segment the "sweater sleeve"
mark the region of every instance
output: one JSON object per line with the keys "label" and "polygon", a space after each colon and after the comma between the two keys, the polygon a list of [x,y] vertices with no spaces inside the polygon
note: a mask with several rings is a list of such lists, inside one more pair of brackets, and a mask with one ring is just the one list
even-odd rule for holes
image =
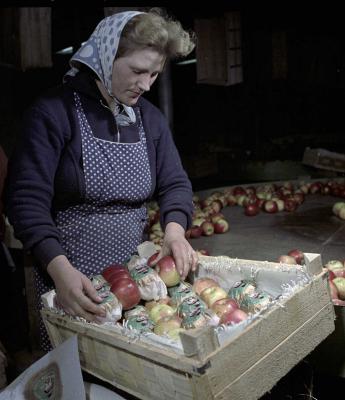
{"label": "sweater sleeve", "polygon": [[50,261],[57,255],[65,254],[60,244],[59,233],[53,219],[51,210],[54,193],[54,177],[64,144],[63,130],[60,124],[41,107],[37,106],[27,112],[23,120],[22,136],[10,160],[6,193],[6,212],[10,222],[13,226],[16,237],[21,241],[25,249],[31,252],[40,265],[45,268]]}
{"label": "sweater sleeve", "polygon": [[191,183],[182,165],[178,151],[173,140],[171,132],[166,119],[161,115],[160,122],[160,133],[156,148],[156,160],[157,186],[158,200],[160,208],[161,224],[163,228],[170,222],[177,222],[185,229],[189,228],[191,224],[193,209],[193,195]]}

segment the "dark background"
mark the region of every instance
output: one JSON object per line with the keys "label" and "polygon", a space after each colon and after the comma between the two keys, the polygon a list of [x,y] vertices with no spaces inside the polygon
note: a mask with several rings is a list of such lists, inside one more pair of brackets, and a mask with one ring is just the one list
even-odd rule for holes
{"label": "dark background", "polygon": [[[195,6],[188,12],[183,5],[165,6],[168,13],[181,21],[184,28],[193,29],[195,18],[209,18],[222,16],[225,12],[239,10],[241,15],[243,82],[232,86],[219,86],[196,83],[196,63],[182,66],[173,61],[171,68],[171,75],[173,102],[173,134],[186,169],[189,173],[195,190],[253,179],[250,175],[246,176],[243,166],[257,162],[267,163],[276,160],[291,160],[299,165],[306,146],[324,148],[332,151],[343,152],[345,137],[344,103],[345,99],[345,26],[341,11],[330,4],[301,9],[299,4],[279,2],[279,6],[266,6],[237,1],[230,1],[225,4],[220,2],[211,9],[209,5]],[[71,4],[59,7],[58,2],[52,2],[52,37],[53,67],[28,70],[24,72],[5,66],[0,66],[1,80],[0,113],[0,141],[7,154],[11,154],[19,128],[23,111],[37,96],[50,87],[59,84],[68,67],[68,61],[71,55],[56,55],[57,51],[69,46],[79,47],[90,35],[104,14],[103,6],[112,6],[106,2],[100,7],[82,7]],[[287,39],[287,75],[285,79],[273,79],[272,68],[272,34],[285,31]],[[208,171],[198,171],[198,164],[211,153],[217,157]],[[146,97],[159,106],[156,83]],[[265,180],[265,176],[259,174],[254,180]],[[313,174],[315,170],[307,169],[306,174]],[[194,51],[188,58],[196,57]]]}

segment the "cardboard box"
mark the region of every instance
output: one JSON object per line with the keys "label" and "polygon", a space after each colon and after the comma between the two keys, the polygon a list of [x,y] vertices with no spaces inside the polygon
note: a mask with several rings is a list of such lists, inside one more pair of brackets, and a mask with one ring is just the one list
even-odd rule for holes
{"label": "cardboard box", "polygon": [[334,330],[334,311],[329,292],[327,274],[322,269],[321,256],[313,254],[305,254],[306,266],[289,266],[276,263],[234,259],[227,257],[200,257],[200,264],[196,276],[217,276],[220,283],[235,281],[241,278],[255,277],[258,287],[272,294],[280,292],[285,293],[279,300],[258,315],[233,327],[222,329],[210,327],[190,330],[181,335],[182,349],[176,349],[151,341],[146,338],[131,337],[116,330],[76,321],[47,309],[42,310],[42,316],[54,347],[73,334],[78,333],[80,360],[82,368],[92,374],[142,399],[219,399],[246,400],[257,399],[269,390],[294,366],[305,357]]}

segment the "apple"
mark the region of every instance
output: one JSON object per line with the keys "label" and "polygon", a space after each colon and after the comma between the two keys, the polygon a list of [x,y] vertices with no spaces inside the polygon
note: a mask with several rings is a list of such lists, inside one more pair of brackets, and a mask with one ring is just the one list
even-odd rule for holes
{"label": "apple", "polygon": [[139,289],[135,281],[130,278],[123,277],[114,281],[111,286],[110,291],[115,294],[115,295],[121,303],[124,310],[127,310],[134,307],[139,303],[141,298]]}
{"label": "apple", "polygon": [[333,299],[337,299],[339,298],[338,293],[337,287],[336,286],[331,279],[330,281],[329,279],[329,285],[331,298]]}
{"label": "apple", "polygon": [[214,234],[214,227],[212,223],[213,222],[206,221],[204,222],[203,222],[201,226],[203,236],[210,236]]}
{"label": "apple", "polygon": [[297,204],[298,205],[302,204],[304,202],[305,198],[303,193],[294,193],[293,195],[293,199]]}
{"label": "apple", "polygon": [[220,324],[227,324],[225,325],[232,324],[236,324],[245,320],[248,318],[248,314],[242,310],[238,308],[238,309],[224,313],[220,319]]}
{"label": "apple", "polygon": [[162,298],[158,300],[154,300],[146,301],[145,303],[145,307],[149,312],[155,305],[160,304],[165,304],[169,305],[171,299],[168,295],[167,297]]}
{"label": "apple", "polygon": [[118,264],[112,264],[104,269],[101,273],[104,278],[109,282],[111,282],[118,277],[122,277],[126,276],[130,277],[130,275],[128,270],[125,266]]}
{"label": "apple", "polygon": [[345,207],[345,202],[336,202],[332,207],[332,211],[334,215],[338,216],[341,209]]}
{"label": "apple", "polygon": [[237,203],[239,206],[243,206],[247,199],[247,196],[245,195],[238,195],[236,196],[237,202]]}
{"label": "apple", "polygon": [[156,324],[161,318],[174,315],[176,310],[172,307],[166,304],[156,304],[149,312],[149,316],[152,321]]}
{"label": "apple", "polygon": [[284,200],[280,199],[276,199],[275,201],[277,205],[278,211],[284,211],[285,207],[285,205]]}
{"label": "apple", "polygon": [[[202,226],[194,225],[190,228],[190,238],[198,238],[202,235],[203,231],[204,230],[200,227]],[[206,222],[205,220],[203,223]]]}
{"label": "apple", "polygon": [[159,319],[156,324],[154,328],[154,333],[158,335],[168,335],[171,330],[176,329],[181,327],[182,319],[177,316],[178,315],[174,315],[170,316],[166,316]]}
{"label": "apple", "polygon": [[159,252],[157,252],[155,253],[148,258],[147,263],[148,266],[151,267],[155,265],[155,261],[157,258],[159,254]]}
{"label": "apple", "polygon": [[187,330],[181,327],[179,328],[172,329],[166,334],[170,337],[169,338],[175,341],[179,341],[180,339],[180,333],[185,331]]}
{"label": "apple", "polygon": [[278,258],[278,262],[281,263],[285,264],[289,264],[293,265],[294,264],[296,265],[297,263],[294,257],[293,257],[289,255],[282,255]]}
{"label": "apple", "polygon": [[227,201],[227,205],[229,206],[233,206],[237,204],[237,201],[236,196],[232,195],[234,194],[230,194],[226,196]]}
{"label": "apple", "polygon": [[295,211],[298,205],[294,199],[292,198],[286,198],[284,201],[284,210],[290,212],[291,212]]}
{"label": "apple", "polygon": [[232,311],[238,308],[239,308],[237,302],[233,299],[229,298],[226,298],[218,300],[212,304],[211,309],[215,312],[218,317],[221,317],[224,313]]}
{"label": "apple", "polygon": [[211,287],[219,287],[219,285],[214,279],[207,277],[203,277],[201,278],[197,278],[194,282],[192,288],[194,292],[198,295],[200,295],[204,289]]}
{"label": "apple", "polygon": [[296,261],[297,264],[301,265],[305,264],[304,255],[302,251],[298,249],[293,249],[288,252],[288,255],[293,257]]}
{"label": "apple", "polygon": [[338,216],[340,219],[345,220],[345,207],[342,207],[339,211]]}
{"label": "apple", "polygon": [[332,280],[332,281],[336,287],[338,295],[338,296],[341,300],[345,300],[345,278],[343,277],[337,277]]}
{"label": "apple", "polygon": [[319,182],[314,182],[312,183],[311,184],[309,189],[309,193],[313,194],[320,193],[321,191],[322,184]]}
{"label": "apple", "polygon": [[170,256],[168,255],[163,257],[157,262],[155,267],[156,271],[167,287],[169,287],[177,285],[180,281],[180,276],[177,270],[174,259]]}
{"label": "apple", "polygon": [[206,303],[209,308],[211,308],[212,304],[221,299],[224,299],[228,297],[227,293],[224,289],[219,286],[212,286],[214,287],[209,287],[203,290],[200,295],[201,299]]}
{"label": "apple", "polygon": [[276,202],[272,200],[266,200],[263,204],[263,208],[266,212],[271,213],[276,213],[278,211],[278,207]]}
{"label": "apple", "polygon": [[239,186],[238,186],[234,188],[232,193],[236,196],[239,195],[245,195],[246,193],[245,189],[243,187]]}
{"label": "apple", "polygon": [[221,219],[214,223],[214,232],[217,233],[224,233],[228,231],[229,229],[229,224],[225,219]]}
{"label": "apple", "polygon": [[223,204],[220,200],[216,199],[217,200],[212,201],[210,205],[211,209],[216,213],[221,212],[219,211],[223,208]]}
{"label": "apple", "polygon": [[197,252],[197,253],[201,255],[208,256],[211,254],[205,249],[200,249],[195,251]]}
{"label": "apple", "polygon": [[244,209],[244,211],[245,215],[249,216],[253,216],[257,215],[260,211],[260,209],[257,203],[253,204],[248,204]]}
{"label": "apple", "polygon": [[336,270],[343,270],[344,268],[344,263],[339,260],[329,260],[325,265],[325,267],[329,270],[333,271],[335,274]]}
{"label": "apple", "polygon": [[211,221],[213,224],[217,222],[217,221],[221,219],[225,219],[225,216],[220,212],[216,213],[215,213],[210,216]]}

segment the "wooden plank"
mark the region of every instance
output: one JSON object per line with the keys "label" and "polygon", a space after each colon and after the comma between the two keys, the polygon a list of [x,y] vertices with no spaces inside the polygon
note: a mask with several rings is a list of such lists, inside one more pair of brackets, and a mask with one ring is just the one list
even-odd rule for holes
{"label": "wooden plank", "polygon": [[[207,374],[212,382],[215,393],[220,392],[231,382],[235,381],[242,374],[281,343],[302,325],[312,317],[318,313],[320,309],[331,303],[330,296],[328,290],[327,274],[322,273],[311,283],[305,287],[300,289],[290,298],[284,304],[284,308],[275,307],[260,319],[248,325],[246,329],[227,344],[216,350],[208,359],[212,367],[207,370]],[[334,311],[331,307],[331,316],[334,321]],[[298,349],[303,350],[303,345],[302,341]],[[228,373],[223,374],[226,367]]]}
{"label": "wooden plank", "polygon": [[[95,325],[89,325],[84,323],[71,320],[43,308],[41,312],[47,328],[50,338],[55,346],[74,334],[78,334],[78,343],[84,350],[89,352],[85,343],[92,345],[92,341],[102,343],[105,348],[110,352],[118,350],[124,350],[127,352],[163,365],[169,368],[184,372],[198,375],[200,371],[204,370],[205,363],[192,358],[188,358],[178,353],[172,351],[167,348],[167,350],[147,344],[142,341],[135,340],[128,337]],[[60,330],[57,336],[54,330]]]}
{"label": "wooden plank", "polygon": [[0,9],[0,27],[2,35],[6,40],[0,41],[0,61],[3,65],[18,68],[24,71],[30,68],[37,68],[52,67],[51,40],[51,7],[9,7]]}
{"label": "wooden plank", "polygon": [[208,357],[208,355],[214,351],[219,347],[219,343],[213,327],[209,326],[198,329],[194,329],[185,331],[180,333],[181,341],[183,345],[184,353],[188,357],[194,357],[199,360],[203,360]]}
{"label": "wooden plank", "polygon": [[[312,317],[275,347],[264,357],[245,371],[237,380],[229,384],[219,393],[214,398],[218,400],[256,400],[268,391],[293,367],[306,356],[333,331],[334,327],[333,310],[332,304],[326,304],[317,314]],[[252,347],[254,352],[256,347]],[[271,339],[273,335],[268,336]]]}

